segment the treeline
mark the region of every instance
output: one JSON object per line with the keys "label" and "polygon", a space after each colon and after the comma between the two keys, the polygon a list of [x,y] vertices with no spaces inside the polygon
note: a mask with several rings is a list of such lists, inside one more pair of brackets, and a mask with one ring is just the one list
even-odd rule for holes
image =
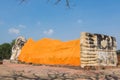
{"label": "treeline", "polygon": [[120,50],[118,50],[116,51],[119,56],[120,54]]}
{"label": "treeline", "polygon": [[0,60],[7,59],[9,59],[11,55],[12,46],[14,45],[15,40],[14,40],[10,43],[6,43],[0,44]]}

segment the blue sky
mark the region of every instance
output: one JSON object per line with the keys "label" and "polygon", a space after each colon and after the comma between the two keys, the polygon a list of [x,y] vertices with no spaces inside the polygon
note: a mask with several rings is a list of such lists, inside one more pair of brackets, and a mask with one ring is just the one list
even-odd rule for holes
{"label": "blue sky", "polygon": [[20,35],[25,36],[28,40],[28,38],[32,38],[35,40],[37,40],[46,37],[55,39],[59,39],[63,41],[65,41],[77,39],[80,37],[80,33],[85,31],[86,32],[97,33],[109,35],[113,36],[117,38],[117,45],[119,50],[120,48],[120,4],[120,0],[70,0],[70,9],[67,8],[65,4],[65,0],[61,0],[63,1],[56,5],[54,5],[55,1],[56,0],[50,0],[48,3],[47,0],[28,0],[25,2],[21,4],[18,3],[20,3],[19,0],[0,0],[0,44],[4,43],[5,42],[10,42],[18,36]]}

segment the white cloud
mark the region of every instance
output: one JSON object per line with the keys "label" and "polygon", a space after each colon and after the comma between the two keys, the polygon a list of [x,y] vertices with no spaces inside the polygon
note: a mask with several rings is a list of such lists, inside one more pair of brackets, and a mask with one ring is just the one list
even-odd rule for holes
{"label": "white cloud", "polygon": [[83,22],[80,18],[79,20],[78,18],[77,23],[82,23]]}
{"label": "white cloud", "polygon": [[47,30],[43,31],[44,34],[48,35],[52,35],[54,32],[54,30],[52,29]]}
{"label": "white cloud", "polygon": [[26,28],[26,26],[21,24],[17,26],[21,28]]}
{"label": "white cloud", "polygon": [[40,26],[41,24],[40,20],[39,22],[38,20],[37,25]]}
{"label": "white cloud", "polygon": [[11,28],[7,31],[11,34],[19,34],[20,32],[20,30],[16,28]]}

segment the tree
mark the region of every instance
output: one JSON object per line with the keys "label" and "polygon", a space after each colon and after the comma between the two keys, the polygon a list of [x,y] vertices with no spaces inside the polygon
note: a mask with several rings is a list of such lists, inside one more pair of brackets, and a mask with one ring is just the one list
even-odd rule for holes
{"label": "tree", "polygon": [[7,59],[9,59],[11,55],[12,46],[15,44],[15,40],[11,40],[13,41],[10,43],[4,43],[0,45],[0,60]]}
{"label": "tree", "polygon": [[0,59],[9,59],[11,54],[11,45],[9,43],[5,43],[1,45],[0,46]]}
{"label": "tree", "polygon": [[[69,7],[70,7],[69,0],[65,0],[66,2],[66,6]],[[62,0],[56,0],[56,3],[54,4],[57,4]]]}
{"label": "tree", "polygon": [[118,50],[116,51],[117,55],[120,55],[120,50]]}
{"label": "tree", "polygon": [[[66,3],[66,5],[69,9],[70,7],[70,0],[64,0]],[[62,0],[56,0],[55,4],[57,4],[61,2]],[[22,3],[26,1],[27,0],[20,0],[21,2]],[[46,0],[49,2],[51,0]]]}
{"label": "tree", "polygon": [[11,43],[10,43],[12,47],[15,43],[15,38],[14,41],[13,39]]}
{"label": "tree", "polygon": [[0,45],[0,60],[4,59],[3,58],[2,53],[2,45]]}

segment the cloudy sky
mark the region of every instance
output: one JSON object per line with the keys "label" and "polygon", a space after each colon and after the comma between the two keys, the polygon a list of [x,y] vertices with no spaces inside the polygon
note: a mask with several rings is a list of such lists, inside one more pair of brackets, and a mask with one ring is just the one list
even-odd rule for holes
{"label": "cloudy sky", "polygon": [[70,0],[70,8],[67,8],[66,5],[65,0],[61,0],[63,1],[56,5],[55,4],[55,0],[49,0],[49,2],[46,1],[48,0],[28,0],[25,2],[21,4],[20,4],[19,0],[0,0],[0,44],[1,44],[5,42],[10,42],[18,36],[21,35],[27,38],[32,38],[35,40],[37,40],[46,37],[48,38],[59,39],[63,41],[65,41],[77,39],[80,37],[80,33],[85,31],[86,32],[97,33],[109,35],[113,36],[117,38],[118,48],[119,50],[120,48],[120,4],[120,0]]}

